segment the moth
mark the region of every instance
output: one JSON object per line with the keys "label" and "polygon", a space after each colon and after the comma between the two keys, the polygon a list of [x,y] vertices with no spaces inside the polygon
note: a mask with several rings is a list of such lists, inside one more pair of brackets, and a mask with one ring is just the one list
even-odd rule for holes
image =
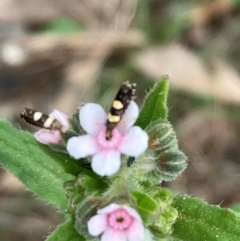
{"label": "moth", "polygon": [[136,84],[134,83],[130,83],[126,80],[121,86],[118,92],[117,93],[115,98],[109,111],[107,115],[106,130],[106,139],[109,140],[111,139],[113,130],[121,120],[123,115],[125,112],[131,100],[135,99],[136,88]]}
{"label": "moth", "polygon": [[64,132],[64,128],[60,122],[56,119],[51,117],[50,116],[39,111],[34,110],[29,108],[26,108],[21,112],[20,117],[23,119],[28,123],[34,126],[46,129],[53,130],[59,130],[63,132]]}
{"label": "moth", "polygon": [[[106,129],[106,139],[109,140],[111,139],[113,130],[121,120],[123,115],[125,112],[131,100],[135,99],[136,88],[136,84],[134,83],[130,83],[126,80],[121,86],[115,97],[107,116]],[[22,119],[23,119],[28,123],[35,126],[46,129],[53,130],[59,130],[64,133],[64,128],[60,122],[56,119],[51,117],[50,116],[39,111],[34,110],[29,108],[25,108],[20,115]]]}

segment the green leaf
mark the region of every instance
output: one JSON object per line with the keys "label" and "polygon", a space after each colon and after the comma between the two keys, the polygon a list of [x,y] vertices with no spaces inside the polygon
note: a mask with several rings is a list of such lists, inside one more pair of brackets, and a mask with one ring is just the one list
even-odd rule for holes
{"label": "green leaf", "polygon": [[165,76],[160,79],[149,92],[146,97],[142,108],[139,117],[136,122],[135,125],[139,126],[144,129],[153,121],[159,119],[159,118],[163,119],[167,119],[168,114],[167,101],[167,100],[169,85],[168,77],[166,76]]}
{"label": "green leaf", "polygon": [[81,173],[82,174],[78,176],[75,186],[81,186],[85,189],[85,193],[91,195],[89,194],[97,193],[101,194],[105,191],[106,191],[109,185],[108,183],[108,179],[104,177],[102,177],[91,171],[89,171],[85,170],[85,171]]}
{"label": "green leaf", "polygon": [[[54,145],[50,146],[50,147],[46,145],[40,144],[39,145],[40,147],[43,151],[63,168],[64,172],[77,176],[83,169],[82,165],[82,161],[71,158],[68,154],[61,152],[57,151],[57,147],[54,151]],[[55,146],[57,146],[56,144]]]}
{"label": "green leaf", "polygon": [[79,234],[77,232],[74,227],[74,224],[72,220],[69,220],[64,223],[58,226],[54,232],[47,237],[46,241],[85,241],[86,239]]}
{"label": "green leaf", "polygon": [[151,196],[145,193],[135,190],[134,189],[131,193],[134,198],[136,202],[136,207],[142,218],[145,222],[151,223],[156,220],[159,216],[159,210],[160,212],[157,202]]}
{"label": "green leaf", "polygon": [[240,204],[236,204],[236,205],[231,206],[231,209],[235,211],[236,212],[240,212]]}
{"label": "green leaf", "polygon": [[45,200],[57,206],[60,210],[64,211],[67,207],[67,200],[65,196],[63,185],[64,182],[72,176],[65,173],[64,168],[47,155],[40,149],[32,135],[26,132],[15,129],[8,123],[0,120],[0,163],[8,170],[22,181],[26,187]]}
{"label": "green leaf", "polygon": [[235,212],[230,209],[223,209],[218,206],[210,205],[203,201],[198,199],[185,196],[178,196],[175,201],[174,206],[179,212],[179,217],[174,225],[174,231],[172,236],[178,239],[181,239],[185,241],[204,241],[202,240],[211,241],[240,241],[240,214]]}
{"label": "green leaf", "polygon": [[166,240],[168,241],[184,241],[173,237],[171,237]]}

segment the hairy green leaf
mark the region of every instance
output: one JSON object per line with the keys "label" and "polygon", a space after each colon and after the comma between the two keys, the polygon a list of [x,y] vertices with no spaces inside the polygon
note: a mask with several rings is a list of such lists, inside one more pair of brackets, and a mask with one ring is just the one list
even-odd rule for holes
{"label": "hairy green leaf", "polygon": [[173,237],[171,237],[166,240],[168,241],[184,241]]}
{"label": "hairy green leaf", "polygon": [[167,100],[169,85],[168,77],[166,76],[165,76],[160,79],[148,93],[146,97],[142,108],[139,117],[136,122],[135,125],[139,126],[144,129],[148,126],[151,122],[160,118],[162,119],[166,119],[168,115]]}
{"label": "hairy green leaf", "polygon": [[54,145],[51,145],[51,149],[49,146],[41,144],[39,144],[40,148],[51,158],[57,162],[58,164],[62,166],[63,170],[67,173],[77,176],[83,169],[81,160],[76,160],[72,158],[67,154],[62,152],[57,151],[57,148],[55,152],[52,147]]}
{"label": "hairy green leaf", "polygon": [[72,220],[69,220],[64,223],[58,226],[54,232],[47,237],[46,241],[85,241],[86,239],[79,234],[77,232],[74,227],[74,224]]}
{"label": "hairy green leaf", "polygon": [[60,210],[64,211],[67,207],[67,200],[64,192],[63,183],[72,176],[68,174],[65,174],[64,168],[42,151],[33,137],[33,136],[26,132],[15,129],[8,123],[0,120],[0,163],[8,170],[22,181],[26,187],[45,200],[57,206]]}
{"label": "hairy green leaf", "polygon": [[236,212],[240,212],[240,204],[236,204],[236,205],[231,206],[231,209],[235,211]]}
{"label": "hairy green leaf", "polygon": [[211,241],[240,241],[240,214],[235,212],[230,209],[225,209],[218,206],[210,205],[203,201],[198,199],[185,196],[178,196],[174,203],[174,207],[179,211],[179,216],[177,220],[174,225],[174,231],[172,235],[174,237],[186,241],[204,241],[202,240]]}
{"label": "hairy green leaf", "polygon": [[134,198],[136,202],[136,207],[142,218],[145,222],[147,222],[151,223],[159,217],[159,209],[157,201],[156,201],[149,195],[145,193],[135,190],[134,189],[131,193]]}

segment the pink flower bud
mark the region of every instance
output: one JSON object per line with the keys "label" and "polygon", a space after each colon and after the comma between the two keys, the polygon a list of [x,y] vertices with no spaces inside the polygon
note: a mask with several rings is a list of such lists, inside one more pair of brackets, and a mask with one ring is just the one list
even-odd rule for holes
{"label": "pink flower bud", "polygon": [[[38,130],[40,131],[35,132],[34,136],[38,142],[45,144],[51,144],[49,143],[59,144],[62,140],[61,134],[59,130],[54,130],[42,129]],[[65,114],[58,110],[53,110],[50,114],[49,116],[53,118],[58,120],[62,125],[64,128],[65,126],[67,130],[69,127],[68,118]]]}

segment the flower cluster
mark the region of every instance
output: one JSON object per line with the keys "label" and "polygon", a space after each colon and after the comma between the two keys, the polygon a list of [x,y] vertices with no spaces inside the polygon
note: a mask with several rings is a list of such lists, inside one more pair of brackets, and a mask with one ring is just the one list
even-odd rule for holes
{"label": "flower cluster", "polygon": [[[67,143],[67,152],[76,159],[84,158],[93,154],[91,165],[94,172],[101,176],[110,176],[116,173],[119,169],[121,165],[121,153],[130,156],[139,156],[147,149],[148,143],[148,137],[147,133],[137,126],[133,126],[139,114],[139,109],[137,105],[134,101],[131,101],[126,111],[118,125],[113,130],[111,140],[106,140],[106,126],[107,116],[104,110],[100,105],[92,103],[85,104],[81,109],[79,113],[79,121],[82,127],[88,134],[70,138]],[[61,136],[58,130],[51,131],[51,130],[42,129],[34,134],[38,141],[45,144],[50,143],[58,144],[61,140]],[[69,128],[69,126],[66,115],[59,111],[54,110],[49,116],[56,118],[64,127]]]}
{"label": "flower cluster", "polygon": [[[137,126],[133,126],[139,114],[139,109],[137,105],[134,101],[130,101],[129,105],[117,126],[112,131],[112,135],[109,141],[106,137],[106,129],[107,116],[104,110],[100,105],[92,103],[85,104],[81,109],[79,113],[79,122],[81,126],[86,133],[86,135],[75,136],[68,139],[66,147],[69,154],[76,159],[84,158],[88,156],[92,156],[91,166],[94,172],[101,176],[110,176],[116,173],[119,169],[121,165],[121,154],[135,157],[140,155],[147,149],[148,143],[148,137],[147,133]],[[88,231],[93,236],[101,236],[101,241],[139,241],[143,240],[144,233],[144,229],[140,215],[136,212],[133,208],[112,203],[106,207],[98,210],[96,215],[90,218],[88,222]],[[45,144],[58,144],[63,142],[60,131],[56,130],[41,129],[34,135],[38,142]],[[66,130],[70,129],[68,118],[65,114],[55,109],[49,116],[57,120]]]}
{"label": "flower cluster", "polygon": [[[68,153],[76,159],[84,158],[91,155],[93,156],[91,165],[94,172],[101,176],[109,176],[115,174],[119,169],[121,165],[121,153],[130,156],[139,156],[147,149],[148,143],[148,137],[147,133],[137,126],[133,126],[139,114],[139,108],[135,102],[131,101],[121,120],[113,130],[111,139],[107,141],[106,134],[106,126],[107,116],[104,110],[100,105],[92,103],[85,104],[81,109],[79,113],[79,121],[82,127],[88,134],[75,137],[71,137],[68,141],[66,146]],[[102,234],[101,241],[139,241],[143,240],[144,233],[144,229],[141,218],[137,212],[133,208],[112,203],[108,206],[97,211],[97,215],[91,217],[88,223],[88,231],[93,236],[98,236]],[[41,129],[33,135],[40,142],[46,144],[50,143],[59,144],[62,140],[60,130],[53,130]],[[69,129],[68,118],[64,113],[55,110],[49,115],[60,122],[66,129]]]}
{"label": "flower cluster", "polygon": [[[174,195],[167,189],[160,187],[161,182],[175,179],[186,167],[186,156],[179,150],[176,136],[171,125],[166,119],[167,113],[153,118],[147,114],[146,108],[155,108],[147,101],[151,96],[147,95],[139,123],[144,123],[145,131],[138,126],[134,125],[139,115],[139,108],[133,100],[135,96],[136,85],[125,81],[118,91],[107,114],[100,105],[93,103],[88,103],[84,105],[70,118],[58,110],[54,110],[49,116],[41,112],[26,107],[20,116],[28,123],[41,128],[34,136],[41,143],[48,144],[53,150],[66,153],[75,159],[90,162],[92,171],[85,164],[77,166],[77,172],[73,167],[70,171],[76,178],[64,183],[65,194],[68,200],[68,211],[74,219],[74,226],[77,232],[85,238],[104,241],[140,241],[168,237],[173,231],[172,226],[178,216],[178,212],[172,205],[174,201]],[[72,161],[69,156],[69,164],[66,156],[63,160],[67,167],[72,167]],[[154,87],[152,95],[156,96],[159,89]],[[131,165],[136,159],[136,165]],[[141,122],[144,118],[147,122]],[[118,172],[117,176],[112,176]]]}

